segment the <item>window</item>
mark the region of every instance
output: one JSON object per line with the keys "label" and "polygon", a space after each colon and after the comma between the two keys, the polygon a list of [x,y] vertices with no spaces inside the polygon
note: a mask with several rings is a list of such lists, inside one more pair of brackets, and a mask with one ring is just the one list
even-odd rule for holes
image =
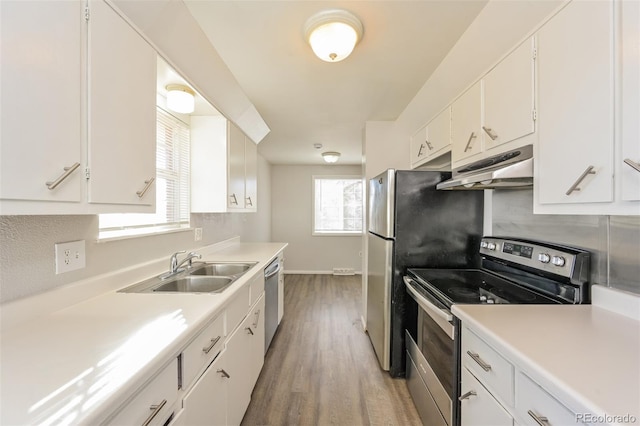
{"label": "window", "polygon": [[356,235],[361,234],[363,227],[363,212],[362,199],[363,187],[361,178],[354,176],[313,176],[313,201],[314,205],[313,212],[313,235],[333,235],[337,234]]}
{"label": "window", "polygon": [[156,180],[156,213],[150,214],[103,214],[99,216],[100,238],[106,238],[127,235],[143,234],[165,230],[184,228],[189,227],[190,203],[189,190],[190,178],[189,153],[190,141],[190,130],[187,124],[158,107],[157,111]]}

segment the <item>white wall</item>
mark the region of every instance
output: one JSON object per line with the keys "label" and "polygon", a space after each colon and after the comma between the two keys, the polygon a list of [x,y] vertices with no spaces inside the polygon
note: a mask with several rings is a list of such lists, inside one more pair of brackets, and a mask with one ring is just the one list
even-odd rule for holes
{"label": "white wall", "polygon": [[[270,241],[270,197],[271,165],[259,155],[258,160],[258,190],[259,204],[257,213],[192,214],[191,227],[203,227],[203,240],[195,243],[193,231],[181,232],[98,243],[98,215],[76,216],[0,216],[0,304],[39,293],[83,279],[152,260],[166,257],[168,266],[169,256],[175,251],[200,247],[238,236],[244,241]],[[86,240],[86,268],[59,275],[55,275],[54,256],[54,243],[76,240]]]}
{"label": "white wall", "polygon": [[333,268],[352,268],[356,271],[360,271],[361,236],[312,236],[312,175],[362,175],[361,166],[346,166],[272,165],[272,240],[290,243],[285,252],[285,268],[287,272],[318,273],[332,272]]}

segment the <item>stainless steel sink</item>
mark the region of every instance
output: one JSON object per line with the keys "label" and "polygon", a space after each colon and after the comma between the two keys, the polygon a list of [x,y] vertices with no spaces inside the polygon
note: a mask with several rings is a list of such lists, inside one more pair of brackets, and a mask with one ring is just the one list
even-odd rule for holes
{"label": "stainless steel sink", "polygon": [[258,262],[194,262],[192,266],[184,270],[181,270],[171,275],[164,274],[157,276],[121,290],[119,292],[137,293],[221,293],[240,277],[254,266]]}
{"label": "stainless steel sink", "polygon": [[156,287],[151,291],[156,292],[183,292],[206,293],[217,293],[221,292],[234,282],[237,278],[236,277],[218,276],[187,276],[185,277],[177,278]]}
{"label": "stainless steel sink", "polygon": [[195,263],[192,269],[190,270],[189,275],[196,276],[232,276],[241,275],[250,269],[256,263]]}

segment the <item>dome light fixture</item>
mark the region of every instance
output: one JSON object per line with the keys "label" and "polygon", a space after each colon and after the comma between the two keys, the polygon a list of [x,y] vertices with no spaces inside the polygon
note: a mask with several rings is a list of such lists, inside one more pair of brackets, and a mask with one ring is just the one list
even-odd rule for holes
{"label": "dome light fixture", "polygon": [[195,92],[187,86],[177,84],[166,85],[167,93],[167,107],[173,111],[179,113],[188,114],[193,112],[195,108]]}
{"label": "dome light fixture", "polygon": [[308,19],[305,24],[304,29],[305,38],[311,46],[315,54],[322,60],[328,62],[338,62],[349,56],[363,35],[363,28],[362,24],[358,18],[350,12],[340,9],[332,9],[319,12]]}
{"label": "dome light fixture", "polygon": [[336,163],[341,155],[339,152],[336,152],[330,151],[328,152],[324,152],[323,151],[322,156],[325,162],[330,163]]}

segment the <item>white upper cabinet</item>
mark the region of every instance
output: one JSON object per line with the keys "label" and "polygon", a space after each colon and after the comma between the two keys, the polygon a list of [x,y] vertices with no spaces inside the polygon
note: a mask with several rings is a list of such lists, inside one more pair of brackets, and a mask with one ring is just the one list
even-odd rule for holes
{"label": "white upper cabinet", "polygon": [[139,211],[155,212],[156,92],[156,52],[138,33],[102,0],[90,1],[89,48],[89,135],[88,166],[90,170],[89,189],[89,203],[137,205],[150,206]]}
{"label": "white upper cabinet", "polygon": [[489,150],[495,147],[524,137],[535,132],[534,112],[535,108],[534,99],[534,70],[535,50],[534,39],[530,38],[511,53],[483,78],[483,115],[484,149]]}
{"label": "white upper cabinet", "polygon": [[482,130],[482,125],[481,108],[482,98],[481,81],[478,81],[455,101],[453,103],[451,107],[451,128],[452,150],[452,162],[454,167],[463,160],[481,153],[483,149],[484,132]]}
{"label": "white upper cabinet", "polygon": [[496,154],[503,150],[513,149],[533,142],[532,136],[535,132],[535,42],[534,38],[529,38],[508,55],[452,104],[452,162],[453,168]]}
{"label": "white upper cabinet", "polygon": [[19,214],[23,210],[14,210],[4,200],[21,200],[55,202],[62,202],[67,208],[82,201],[82,184],[84,176],[82,169],[82,91],[83,71],[82,32],[85,27],[81,2],[21,1],[1,1],[0,6],[0,56],[1,88],[0,187],[0,214]]}
{"label": "white upper cabinet", "polygon": [[413,168],[417,167],[443,155],[451,151],[451,107],[448,107],[441,112],[423,128],[416,132],[411,140],[411,163]]}
{"label": "white upper cabinet", "polygon": [[640,173],[632,166],[640,162],[639,114],[640,80],[638,45],[640,21],[640,7],[637,2],[590,1],[574,0],[563,9],[539,30],[538,72],[539,76],[539,141],[536,154],[534,185],[534,212],[548,214],[609,214],[640,215]]}
{"label": "white upper cabinet", "polygon": [[257,207],[257,146],[243,134],[241,130],[222,116],[192,116],[191,121],[191,212],[255,212]]}
{"label": "white upper cabinet", "polygon": [[609,202],[613,200],[613,138],[614,134],[613,61],[613,12],[612,1],[574,1],[555,16],[538,32],[539,48],[538,62],[539,100],[539,143],[536,158],[538,172],[536,183],[540,204],[562,203]]}

